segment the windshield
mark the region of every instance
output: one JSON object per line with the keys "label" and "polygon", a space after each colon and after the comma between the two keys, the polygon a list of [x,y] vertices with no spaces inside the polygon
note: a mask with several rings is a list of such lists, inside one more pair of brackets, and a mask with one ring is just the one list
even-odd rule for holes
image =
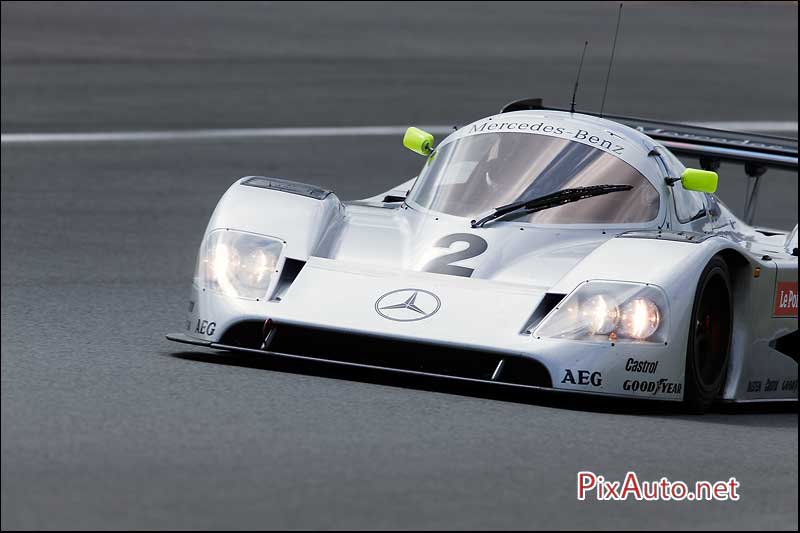
{"label": "windshield", "polygon": [[567,188],[606,184],[631,185],[633,190],[590,198],[526,215],[514,220],[536,223],[571,224],[613,223],[618,224],[652,221],[657,215],[659,210],[659,194],[653,185],[633,167],[620,159],[599,149],[569,140],[533,134],[504,132],[467,136],[442,146],[430,156],[409,197],[410,201],[430,210],[470,219],[503,205],[531,199]]}

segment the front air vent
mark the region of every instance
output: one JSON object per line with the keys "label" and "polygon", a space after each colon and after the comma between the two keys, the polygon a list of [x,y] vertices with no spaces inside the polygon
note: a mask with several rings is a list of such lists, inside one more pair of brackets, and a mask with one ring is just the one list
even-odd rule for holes
{"label": "front air vent", "polygon": [[272,298],[272,301],[280,301],[288,290],[291,285],[295,280],[305,265],[305,261],[287,258],[284,263],[283,267]]}
{"label": "front air vent", "polygon": [[[300,356],[333,362],[349,363],[394,370],[487,381],[552,388],[551,375],[544,366],[534,359],[503,355],[498,353],[448,346],[427,342],[409,341],[392,338],[283,324],[273,324],[274,331],[270,337],[267,350],[274,353]],[[261,349],[266,332],[262,321],[245,321],[231,327],[220,340],[219,347]]]}
{"label": "front air vent", "polygon": [[227,329],[220,340],[220,344],[237,347],[250,348],[260,348],[263,342],[265,334],[265,321],[261,320],[240,321]]}
{"label": "front air vent", "polygon": [[388,195],[384,197],[383,202],[386,203],[397,203],[405,201],[405,196]]}
{"label": "front air vent", "polygon": [[556,293],[546,293],[527,322],[521,333],[529,336],[535,328],[564,298],[567,295]]}

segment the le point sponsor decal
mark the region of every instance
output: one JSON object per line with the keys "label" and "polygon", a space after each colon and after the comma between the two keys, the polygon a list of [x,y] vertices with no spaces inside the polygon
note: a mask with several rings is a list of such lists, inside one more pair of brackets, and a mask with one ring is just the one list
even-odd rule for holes
{"label": "le point sponsor decal", "polygon": [[794,281],[777,282],[773,314],[776,317],[798,317],[798,282]]}

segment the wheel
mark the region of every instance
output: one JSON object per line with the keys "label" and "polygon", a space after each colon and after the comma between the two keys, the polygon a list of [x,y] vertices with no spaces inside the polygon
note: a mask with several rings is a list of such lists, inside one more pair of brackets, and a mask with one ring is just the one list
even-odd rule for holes
{"label": "wheel", "polygon": [[702,272],[696,291],[689,333],[686,360],[684,402],[691,412],[705,412],[719,396],[726,377],[730,350],[733,315],[729,270],[725,261],[720,256],[714,256]]}

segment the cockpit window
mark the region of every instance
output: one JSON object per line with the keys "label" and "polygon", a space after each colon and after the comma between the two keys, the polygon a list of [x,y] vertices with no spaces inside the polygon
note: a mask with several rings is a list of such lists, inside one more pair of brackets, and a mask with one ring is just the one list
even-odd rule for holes
{"label": "cockpit window", "polygon": [[505,132],[467,136],[442,146],[431,154],[407,201],[434,211],[456,216],[471,218],[484,214],[499,206],[530,199],[568,188],[605,184],[632,185],[631,190],[586,199],[530,214],[514,220],[534,223],[575,224],[611,223],[616,224],[646,222],[656,219],[659,209],[659,194],[650,182],[634,168],[620,159],[599,149],[573,141],[534,134]]}

